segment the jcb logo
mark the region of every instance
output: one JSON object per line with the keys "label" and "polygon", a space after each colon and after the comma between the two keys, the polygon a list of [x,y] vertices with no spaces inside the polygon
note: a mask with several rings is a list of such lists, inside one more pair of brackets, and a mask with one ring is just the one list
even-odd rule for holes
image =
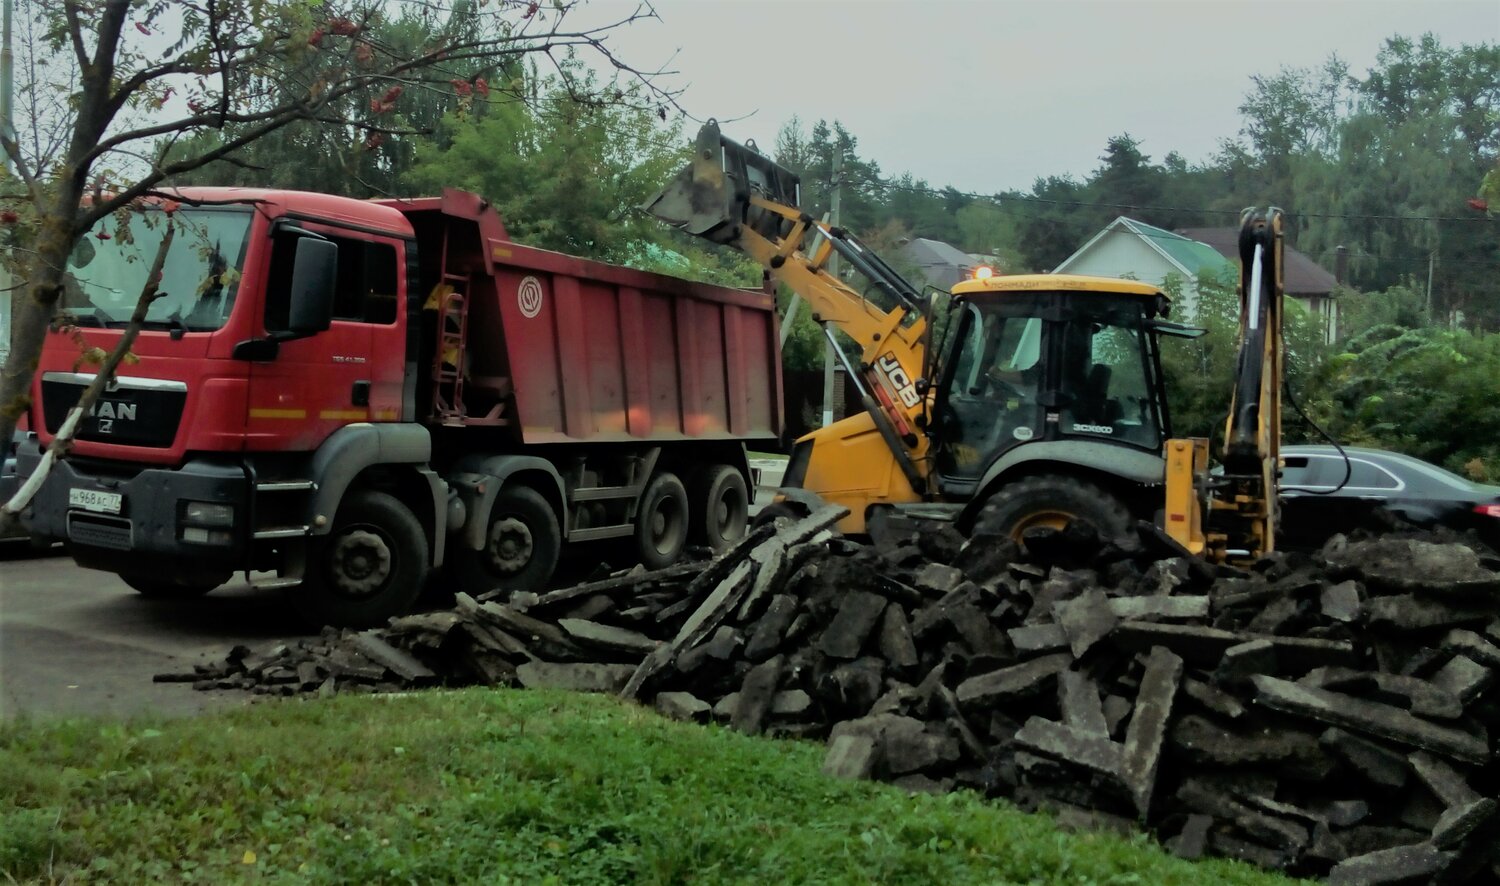
{"label": "jcb logo", "polygon": [[904,405],[909,408],[915,408],[920,402],[920,396],[916,390],[910,377],[892,354],[886,354],[878,359],[877,366],[885,375],[895,389],[897,396]]}

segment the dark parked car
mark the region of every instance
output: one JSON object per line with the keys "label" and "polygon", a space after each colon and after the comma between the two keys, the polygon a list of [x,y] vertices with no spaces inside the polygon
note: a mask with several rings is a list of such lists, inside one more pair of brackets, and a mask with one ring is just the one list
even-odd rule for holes
{"label": "dark parked car", "polygon": [[1492,547],[1500,546],[1500,486],[1478,484],[1416,458],[1388,451],[1344,446],[1349,462],[1332,446],[1294,445],[1281,448],[1284,467],[1281,482],[1282,505],[1280,527],[1283,542],[1293,546],[1319,545],[1334,534],[1385,526],[1377,512],[1381,507],[1400,518],[1425,528],[1444,526],[1461,531],[1473,529]]}
{"label": "dark parked car", "polygon": [[[8,501],[19,487],[15,456],[16,448],[25,436],[25,432],[17,431],[11,443],[0,454],[0,504]],[[0,541],[5,541],[28,538],[26,532],[18,527],[12,529],[8,534],[0,531]]]}

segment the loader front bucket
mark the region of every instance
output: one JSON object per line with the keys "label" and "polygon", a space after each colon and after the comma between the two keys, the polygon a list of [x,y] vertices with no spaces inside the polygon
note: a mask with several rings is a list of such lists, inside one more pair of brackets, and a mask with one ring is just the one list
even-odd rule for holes
{"label": "loader front bucket", "polygon": [[750,194],[754,192],[773,202],[793,207],[800,206],[799,177],[759,152],[753,144],[743,145],[722,136],[716,122],[711,120],[702,127],[695,142],[693,158],[643,209],[667,223],[690,234],[723,244],[734,242],[741,225],[748,225],[767,238],[775,239],[787,235],[793,223],[781,216],[750,205]]}

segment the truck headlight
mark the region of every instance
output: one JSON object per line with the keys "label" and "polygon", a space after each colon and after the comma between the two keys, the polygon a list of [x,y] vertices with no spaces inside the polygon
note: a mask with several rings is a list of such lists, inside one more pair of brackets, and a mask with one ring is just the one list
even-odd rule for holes
{"label": "truck headlight", "polygon": [[211,527],[232,527],[234,523],[234,508],[233,504],[189,501],[184,503],[182,522],[191,525]]}

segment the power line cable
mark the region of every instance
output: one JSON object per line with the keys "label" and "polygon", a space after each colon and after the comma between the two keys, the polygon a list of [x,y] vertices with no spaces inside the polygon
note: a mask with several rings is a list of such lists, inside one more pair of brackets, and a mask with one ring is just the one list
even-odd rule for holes
{"label": "power line cable", "polygon": [[[1015,208],[1005,206],[1007,202],[1037,202],[1084,207],[1110,208],[1183,213],[1195,212],[1232,215],[1237,218],[1240,211],[1201,208],[1145,206],[1133,204],[1097,203],[1082,201],[1058,201],[1014,195],[997,196],[977,194],[970,192],[956,192],[956,195],[990,202],[1002,211]],[[1157,233],[1136,228],[1126,231],[1116,228],[1108,228],[1105,233],[1125,233],[1165,242],[1203,243],[1186,236],[1168,231]],[[1348,258],[1354,259],[1425,265],[1431,259],[1427,256],[1380,256],[1367,253],[1349,253]],[[1421,216],[1376,216],[1291,213],[1324,218],[1418,220],[1490,220]],[[874,180],[878,186],[937,197],[954,196],[935,189],[889,184]],[[1439,263],[1486,267],[1500,267],[1500,262],[1493,261],[1439,257]],[[1094,228],[1094,223],[1085,218],[1060,218],[1055,221],[1075,224],[1081,227]],[[1308,256],[1321,258],[1335,256],[1338,252],[1330,250],[1316,253],[1301,253]],[[851,184],[871,184],[871,179],[851,182]],[[1154,227],[1141,222],[1137,224]]]}
{"label": "power line cable", "polygon": [[[1010,201],[1082,208],[1128,209],[1138,211],[1192,213],[1239,216],[1241,211],[1203,207],[1163,206],[1076,200],[1063,200],[1011,193],[1003,194],[989,194],[907,185],[875,179],[854,179],[845,183],[855,185],[862,185],[927,195],[941,198],[954,196],[990,201],[1000,204]],[[1495,222],[1500,220],[1487,217],[1359,214],[1291,211],[1293,217],[1353,220],[1482,222]]]}

